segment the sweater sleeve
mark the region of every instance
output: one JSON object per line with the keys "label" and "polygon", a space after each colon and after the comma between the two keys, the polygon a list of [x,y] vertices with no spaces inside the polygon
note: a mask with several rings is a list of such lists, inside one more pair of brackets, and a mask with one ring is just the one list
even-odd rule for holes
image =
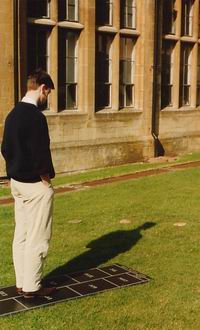
{"label": "sweater sleeve", "polygon": [[5,133],[5,129],[4,127],[3,140],[2,138],[1,148],[1,152],[5,160],[6,160],[6,142]]}
{"label": "sweater sleeve", "polygon": [[9,150],[8,143],[9,143],[7,135],[7,129],[6,120],[5,123],[3,135],[1,146],[1,152],[6,162],[8,160],[9,156]]}
{"label": "sweater sleeve", "polygon": [[50,149],[50,142],[48,129],[47,122],[45,116],[41,114],[37,120],[37,124],[34,130],[32,145],[32,158],[34,161],[34,167],[35,171],[38,175],[42,175],[49,174],[50,178],[54,178],[55,174],[52,161]]}

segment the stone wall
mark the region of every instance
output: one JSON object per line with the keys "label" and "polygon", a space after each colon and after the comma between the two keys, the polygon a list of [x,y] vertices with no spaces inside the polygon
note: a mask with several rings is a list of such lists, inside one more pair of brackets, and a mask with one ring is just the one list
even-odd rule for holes
{"label": "stone wall", "polygon": [[[154,59],[155,51],[162,51],[154,48],[155,34],[155,8],[156,0],[143,0],[137,1],[137,30],[120,29],[119,16],[120,0],[114,0],[114,8],[113,27],[95,27],[95,0],[80,0],[80,21],[76,26],[80,33],[79,44],[79,86],[78,109],[59,112],[57,87],[58,83],[58,58],[56,52],[58,45],[57,0],[51,0],[51,22],[52,26],[51,39],[51,62],[50,73],[53,78],[56,88],[51,94],[50,105],[50,110],[45,112],[48,121],[53,159],[57,173],[81,170],[144,160],[154,156],[154,141],[152,135],[154,103],[154,80],[155,72],[158,76],[158,82],[156,94],[157,117],[158,121],[156,129],[166,155],[175,155],[199,150],[200,142],[200,114],[199,109],[195,107],[195,88],[192,93],[192,109],[178,109],[178,99],[179,85],[175,84],[174,92],[175,106],[171,109],[160,110],[160,81],[161,69],[155,67]],[[1,43],[0,62],[0,142],[2,135],[5,117],[15,104],[16,95],[23,96],[25,87],[26,65],[26,21],[25,16],[26,1],[22,0],[18,2],[20,6],[20,13],[18,30],[19,36],[18,46],[20,50],[18,54],[18,76],[16,80],[16,52],[14,40],[14,1],[7,0],[0,4],[0,37]],[[112,108],[95,112],[95,34],[97,30],[101,33],[111,33],[113,37],[112,80]],[[135,94],[135,108],[119,110],[119,44],[121,35],[132,36],[136,41]],[[0,176],[5,175],[5,163],[0,154]],[[176,70],[178,70],[180,60],[176,55]],[[195,45],[192,58],[196,58],[197,50]],[[195,29],[197,35],[197,14],[195,15]],[[160,48],[163,37],[161,33],[156,36],[160,39]],[[194,10],[197,13],[199,8],[196,0]],[[193,87],[195,84],[195,72],[193,72]],[[176,1],[180,13],[180,0]],[[14,83],[18,80],[18,86]],[[178,40],[179,45],[182,40]]]}

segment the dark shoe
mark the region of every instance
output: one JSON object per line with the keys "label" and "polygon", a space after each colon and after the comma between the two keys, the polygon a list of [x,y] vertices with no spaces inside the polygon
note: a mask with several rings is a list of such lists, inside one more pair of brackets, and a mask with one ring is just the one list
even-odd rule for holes
{"label": "dark shoe", "polygon": [[22,295],[23,295],[23,293],[22,288],[16,288],[17,294]]}
{"label": "dark shoe", "polygon": [[38,291],[32,292],[23,292],[24,299],[25,298],[29,299],[32,298],[41,297],[50,296],[55,293],[57,289],[55,288],[57,287],[53,287],[49,288],[49,287],[44,288],[46,287],[42,288],[44,287],[40,288]]}

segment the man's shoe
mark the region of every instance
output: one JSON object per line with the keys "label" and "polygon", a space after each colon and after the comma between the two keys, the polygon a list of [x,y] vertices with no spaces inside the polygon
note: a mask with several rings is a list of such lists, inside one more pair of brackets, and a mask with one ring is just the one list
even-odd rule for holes
{"label": "man's shoe", "polygon": [[43,287],[38,290],[34,292],[23,292],[24,299],[25,298],[29,299],[34,298],[40,297],[51,296],[53,294],[57,291],[57,288],[55,287],[50,287],[52,288],[46,287],[47,288]]}
{"label": "man's shoe", "polygon": [[23,295],[23,291],[22,288],[16,288],[17,294],[22,295]]}

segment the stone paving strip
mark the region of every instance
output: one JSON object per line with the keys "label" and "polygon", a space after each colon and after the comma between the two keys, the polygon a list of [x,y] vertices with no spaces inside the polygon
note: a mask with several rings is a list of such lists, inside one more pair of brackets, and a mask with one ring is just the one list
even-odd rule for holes
{"label": "stone paving strip", "polygon": [[[140,178],[145,177],[152,176],[176,170],[180,170],[189,168],[200,167],[200,160],[196,161],[188,162],[184,163],[174,164],[160,168],[144,170],[117,176],[109,177],[101,179],[98,179],[81,183],[77,183],[64,185],[55,187],[54,189],[56,194],[69,192],[76,191],[87,188],[103,185],[121,181],[126,181]],[[0,205],[5,205],[12,204],[14,200],[13,199],[12,197],[1,197],[0,200]]]}

